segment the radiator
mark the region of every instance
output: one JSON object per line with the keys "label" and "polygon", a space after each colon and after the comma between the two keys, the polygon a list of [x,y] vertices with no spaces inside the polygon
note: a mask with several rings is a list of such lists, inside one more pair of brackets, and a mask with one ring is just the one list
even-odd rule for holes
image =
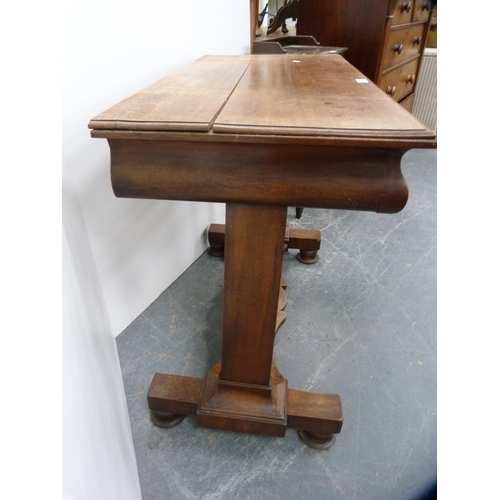
{"label": "radiator", "polygon": [[437,48],[426,48],[424,54],[416,87],[415,94],[415,100],[413,105],[412,114],[417,118],[425,125],[431,129],[437,131]]}

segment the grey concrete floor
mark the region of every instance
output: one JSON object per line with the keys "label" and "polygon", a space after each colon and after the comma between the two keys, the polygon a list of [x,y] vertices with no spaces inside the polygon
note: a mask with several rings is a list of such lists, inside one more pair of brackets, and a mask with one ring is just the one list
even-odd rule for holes
{"label": "grey concrete floor", "polygon": [[295,219],[295,208],[289,208],[289,226],[321,230],[322,240],[319,263],[312,265],[300,264],[292,250],[284,255],[283,275],[287,281],[287,320],[276,335],[275,362],[291,388],[341,394],[345,424],[332,448],[320,452],[305,446],[291,428],[283,439],[198,428],[194,417],[189,416],[178,426],[169,430],[155,427],[149,419],[146,396],[154,372],[200,377],[219,360],[221,341],[223,259],[203,255],[117,338],[142,489],[143,500],[197,499],[210,500],[332,499],[409,500],[426,498],[426,491],[435,485],[437,476],[436,355],[436,150],[412,150],[404,156],[402,169],[410,189],[409,203],[401,213],[389,215],[360,212],[305,209],[302,219]]}

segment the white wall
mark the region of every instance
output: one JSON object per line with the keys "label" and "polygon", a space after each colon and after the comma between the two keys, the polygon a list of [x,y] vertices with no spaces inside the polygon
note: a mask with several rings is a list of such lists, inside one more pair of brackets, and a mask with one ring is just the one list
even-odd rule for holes
{"label": "white wall", "polygon": [[93,256],[77,197],[70,195],[75,187],[68,168],[63,173],[63,278],[62,283],[63,339],[63,410],[62,414],[63,432],[63,500],[119,498],[134,500],[140,498],[140,489],[127,409],[116,345],[111,329]]}
{"label": "white wall", "polygon": [[210,221],[223,217],[223,206],[143,200],[116,199],[112,193],[109,178],[109,149],[106,139],[91,139],[87,124],[92,117],[133,93],[156,81],[177,68],[205,54],[244,53],[249,47],[248,15],[249,7],[246,1],[217,0],[213,1],[195,0],[191,2],[138,0],[110,2],[96,0],[71,2],[64,15],[63,131],[64,165],[71,169],[101,281],[113,332],[116,337],[144,308],[146,296],[150,303],[204,251],[203,233]]}
{"label": "white wall", "polygon": [[[63,19],[63,221],[63,488],[65,499],[98,500],[138,500],[140,493],[124,392],[114,338],[193,262],[206,248],[206,230],[210,222],[223,222],[224,207],[220,205],[183,202],[117,199],[113,196],[109,180],[109,149],[106,140],[91,139],[87,124],[92,117],[133,93],[156,81],[177,68],[205,54],[241,54],[249,52],[249,0],[194,0],[190,2],[139,0],[68,0],[64,6]],[[51,77],[40,73],[37,78]]]}

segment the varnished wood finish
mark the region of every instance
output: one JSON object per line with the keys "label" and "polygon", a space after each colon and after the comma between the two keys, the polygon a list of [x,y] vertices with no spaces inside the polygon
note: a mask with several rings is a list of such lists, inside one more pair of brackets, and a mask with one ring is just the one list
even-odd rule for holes
{"label": "varnished wood finish", "polygon": [[386,43],[383,49],[381,62],[382,74],[389,72],[392,68],[399,67],[400,65],[419,57],[422,47],[422,41],[425,29],[425,24],[414,24],[407,26],[399,26],[393,29],[388,33]]}
{"label": "varnished wood finish", "polygon": [[[297,429],[308,446],[323,448],[330,446],[343,423],[340,395],[291,390],[273,362],[274,336],[286,317],[284,310],[286,303],[281,266],[285,245],[294,245],[306,252],[317,248],[300,248],[304,241],[319,247],[319,237],[286,231],[287,206],[335,208],[393,213],[402,210],[409,194],[399,166],[402,155],[412,147],[436,147],[435,133],[417,121],[374,84],[355,81],[361,74],[339,56],[308,56],[297,59],[288,55],[254,56],[205,57],[99,115],[89,122],[93,137],[107,138],[111,152],[111,181],[116,197],[226,202],[226,225],[216,227],[216,239],[225,259],[223,325],[221,362],[202,378],[155,374],[147,395],[152,421],[167,428],[178,423],[184,415],[195,414],[199,425],[222,429],[283,436],[287,427]],[[279,95],[288,95],[286,103]]]}
{"label": "varnished wood finish", "polygon": [[249,4],[250,6],[250,32],[249,36],[250,42],[250,52],[253,53],[253,47],[254,41],[258,28],[259,0],[250,0]]}
{"label": "varnished wood finish", "polygon": [[414,99],[415,99],[415,94],[413,93],[401,101],[400,102],[399,104],[405,109],[410,112],[412,111]]}
{"label": "varnished wood finish", "polygon": [[[371,141],[363,142],[363,138],[373,138],[373,145],[397,143],[404,139],[410,147],[428,147],[436,135],[414,118],[408,116],[371,82],[357,83],[364,75],[344,60],[342,56],[336,54],[326,57],[309,55],[297,59],[294,55],[207,56],[180,70],[95,117],[90,123],[94,137],[137,139],[139,131],[214,131],[211,135],[189,137],[198,142],[231,142],[311,144],[317,136],[317,143],[340,145],[342,138],[355,141],[355,146],[362,144],[369,145]],[[170,134],[145,134],[141,135],[148,140],[174,139]],[[262,138],[247,137],[254,133]],[[136,133],[127,134],[119,131]]]}
{"label": "varnished wood finish", "polygon": [[[276,205],[359,210],[392,213],[400,211],[406,204],[408,193],[406,184],[400,170],[400,159],[407,149],[394,152],[390,149],[380,148],[370,149],[329,147],[312,148],[308,146],[240,143],[198,143],[194,145],[189,142],[109,139],[111,150],[111,176],[114,193],[119,197],[238,203],[254,203],[265,204],[271,202]],[[294,160],[292,166],[289,160],[291,156]]]}
{"label": "varnished wood finish", "polygon": [[[227,204],[226,214],[223,336],[220,380],[256,385],[269,386],[281,276],[281,267],[286,224],[286,207]],[[249,252],[248,249],[254,247],[259,248],[259,252]]]}
{"label": "varnished wood finish", "polygon": [[280,437],[285,435],[287,423],[287,381],[282,378],[269,378],[267,386],[248,385],[221,380],[220,375],[217,370],[211,370],[207,374],[203,393],[197,413],[197,422],[202,426],[221,429],[228,429],[241,432],[264,434]]}
{"label": "varnished wood finish", "polygon": [[220,224],[213,223],[209,226],[208,235],[208,241],[209,245],[207,249],[208,254],[214,257],[221,257],[224,255],[225,237],[225,224]]}
{"label": "varnished wood finish", "polygon": [[242,56],[230,63],[227,56],[214,56],[198,60],[195,64],[184,67],[110,108],[91,121],[89,125],[92,129],[114,130],[166,130],[207,131],[211,128],[214,118],[226,102],[228,96],[238,82],[251,60],[251,56]]}
{"label": "varnished wood finish", "polygon": [[198,403],[200,399],[203,388],[203,379],[173,375],[161,374],[157,373],[154,376],[147,395],[149,408],[154,411],[168,413],[189,415],[196,413]]}
{"label": "varnished wood finish", "polygon": [[[318,259],[317,254],[321,244],[321,232],[316,230],[294,229],[286,229],[284,243],[284,250],[287,251],[290,249],[299,249],[299,253],[297,257],[299,261],[309,264],[317,262]],[[225,224],[210,224],[208,232],[208,238],[209,246],[206,252],[215,257],[221,257],[224,255],[225,239]],[[255,253],[260,250],[253,245]]]}
{"label": "varnished wood finish", "polygon": [[[428,137],[428,133],[417,120],[407,116],[372,83],[362,79],[364,75],[339,55],[322,56],[299,56],[287,55],[277,61],[274,54],[255,56],[231,96],[214,123],[214,132],[301,135],[348,135],[398,137],[406,134],[410,137]],[[266,87],[266,93],[259,92]]]}
{"label": "varnished wood finish", "polygon": [[343,423],[343,417],[341,399],[339,395],[333,394],[304,391],[290,389],[288,392],[288,409],[289,415],[288,422],[288,426],[292,428],[314,432],[325,435],[335,434],[340,433]]}
{"label": "varnished wood finish", "polygon": [[278,309],[276,319],[276,334],[279,329],[284,323],[286,319],[286,314],[284,311],[286,307],[287,300],[286,291],[286,282],[284,285],[284,280],[282,276],[281,281],[281,287],[279,293]]}
{"label": "varnished wood finish", "polygon": [[376,76],[378,60],[378,52],[380,48],[380,36],[384,33],[388,8],[388,0],[358,0],[354,2],[346,0],[299,0],[299,15],[297,23],[297,35],[312,35],[323,45],[334,45],[347,47],[348,51],[343,55],[346,59],[370,79],[374,81]]}
{"label": "varnished wood finish", "polygon": [[312,433],[307,431],[299,430],[299,436],[304,443],[310,447],[320,450],[325,450],[331,447],[335,441],[336,437],[336,434],[331,434],[325,435],[316,433]]}
{"label": "varnished wood finish", "polygon": [[314,230],[294,229],[290,229],[288,234],[287,247],[294,249],[299,249],[299,252],[296,256],[299,261],[305,264],[315,264],[318,260],[318,250],[320,249],[321,241],[321,235],[320,231]]}
{"label": "varnished wood finish", "polygon": [[419,59],[415,59],[392,71],[387,73],[381,77],[379,82],[380,88],[393,98],[395,101],[399,102],[407,96],[413,93],[414,91],[419,65]]}
{"label": "varnished wood finish", "polygon": [[206,379],[162,374],[155,374],[148,395],[148,405],[153,414],[152,419],[157,421],[167,414],[166,421],[175,421],[175,415],[196,415],[198,423],[204,426],[223,429],[230,428],[243,432],[260,433],[278,436],[283,436],[286,428],[297,429],[325,439],[330,439],[341,431],[343,423],[343,413],[340,395],[290,389],[286,390],[286,381],[273,363],[271,369],[271,384],[268,388],[225,383],[219,380],[220,364],[218,364],[207,373]]}
{"label": "varnished wood finish", "polygon": [[[344,58],[385,91],[388,84],[381,79],[388,73],[413,60],[417,61],[415,76],[417,81],[426,38],[430,25],[430,2],[425,0],[358,0],[354,1],[342,0],[300,0],[297,27],[297,35],[312,35],[323,45],[345,46],[349,50],[344,54]],[[406,85],[397,88],[392,97],[400,103],[413,93],[413,87]],[[409,99],[405,106],[408,110],[408,103],[413,101]]]}

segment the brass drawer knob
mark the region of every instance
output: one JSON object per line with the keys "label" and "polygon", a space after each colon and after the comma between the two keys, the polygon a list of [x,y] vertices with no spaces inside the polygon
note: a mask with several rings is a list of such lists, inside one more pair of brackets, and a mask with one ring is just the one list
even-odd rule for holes
{"label": "brass drawer knob", "polygon": [[422,41],[422,37],[420,36],[416,37],[414,37],[414,45],[420,45]]}
{"label": "brass drawer knob", "polygon": [[400,54],[402,53],[403,49],[403,44],[396,44],[394,47],[394,52]]}
{"label": "brass drawer knob", "polygon": [[386,93],[391,96],[394,96],[396,92],[396,87],[387,86]]}
{"label": "brass drawer knob", "polygon": [[407,75],[406,82],[407,83],[409,83],[414,84],[416,80],[416,75]]}
{"label": "brass drawer knob", "polygon": [[410,12],[412,8],[412,2],[403,2],[403,3],[401,7],[401,12]]}

